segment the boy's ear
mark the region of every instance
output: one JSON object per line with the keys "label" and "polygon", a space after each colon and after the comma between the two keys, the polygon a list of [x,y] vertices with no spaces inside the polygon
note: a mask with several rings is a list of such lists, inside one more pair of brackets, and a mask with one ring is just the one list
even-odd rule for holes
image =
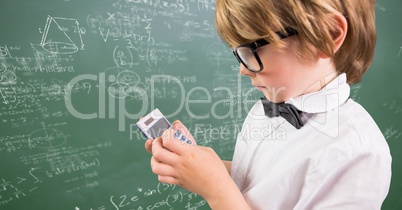
{"label": "boy's ear", "polygon": [[[334,54],[337,52],[342,45],[346,37],[348,29],[348,24],[346,19],[342,14],[338,13],[334,13],[333,16],[334,19],[336,24],[332,32],[331,30],[331,35],[333,40],[334,48]],[[319,57],[323,58],[327,58],[328,56],[323,53],[319,53]]]}
{"label": "boy's ear", "polygon": [[339,49],[342,45],[346,37],[348,29],[348,24],[346,18],[341,14],[337,13],[333,15],[336,22],[336,24],[334,30],[336,31],[332,31],[331,34],[332,38],[334,42],[334,53],[339,50]]}

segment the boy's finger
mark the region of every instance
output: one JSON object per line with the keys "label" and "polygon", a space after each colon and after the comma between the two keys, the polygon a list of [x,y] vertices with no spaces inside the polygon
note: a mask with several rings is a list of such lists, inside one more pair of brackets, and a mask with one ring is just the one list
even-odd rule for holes
{"label": "boy's finger", "polygon": [[152,139],[152,143],[151,147],[152,153],[154,153],[161,149],[163,149],[162,140],[162,139],[163,138],[159,137],[157,138],[153,140]]}
{"label": "boy's finger", "polygon": [[197,145],[195,140],[190,132],[187,128],[180,120],[177,120],[173,122],[172,127],[175,131],[176,130],[180,131],[181,134],[187,138],[185,139],[187,139],[191,141],[193,145]]}
{"label": "boy's finger", "polygon": [[148,153],[152,154],[152,144],[153,140],[152,139],[148,139],[145,143],[145,148]]}
{"label": "boy's finger", "polygon": [[177,155],[183,154],[187,149],[188,151],[188,147],[191,147],[191,145],[180,140],[176,138],[174,138],[176,131],[172,129],[167,129],[169,130],[165,130],[162,136],[162,141],[163,147],[174,153],[179,154]]}
{"label": "boy's finger", "polygon": [[177,154],[173,152],[166,148],[162,147],[163,148],[158,148],[157,150],[153,150],[153,158],[154,158],[159,161],[165,164],[169,165],[173,165],[178,162],[178,158],[179,158]]}
{"label": "boy's finger", "polygon": [[170,176],[174,174],[174,168],[173,170],[172,166],[166,164],[158,160],[157,158],[153,157],[151,159],[151,167],[154,174],[156,174],[164,176]]}

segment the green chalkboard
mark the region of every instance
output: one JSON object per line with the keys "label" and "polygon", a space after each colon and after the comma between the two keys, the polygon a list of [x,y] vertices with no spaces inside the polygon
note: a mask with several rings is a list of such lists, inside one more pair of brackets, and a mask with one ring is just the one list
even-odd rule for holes
{"label": "green chalkboard", "polygon": [[[199,144],[213,147],[222,159],[231,159],[237,134],[249,108],[261,97],[261,93],[251,87],[249,80],[238,75],[238,64],[228,48],[221,42],[214,29],[214,1],[204,0],[87,0],[45,0],[37,1],[8,0],[0,2],[0,205],[0,209],[64,209],[68,210],[135,209],[210,209],[201,197],[175,186],[159,183],[149,167],[150,157],[144,150],[145,139],[135,126],[135,122],[154,108],[159,108],[171,121],[179,119],[190,129]],[[402,75],[402,30],[397,28],[402,17],[402,0],[377,1],[378,44],[374,62],[361,83],[352,87],[352,97],[359,102],[372,114],[389,142],[393,157],[393,177],[391,189],[382,209],[400,209],[402,205],[400,197],[402,182],[395,178],[401,176],[402,168],[398,167],[402,159],[398,151],[402,141],[402,93],[400,79]]]}
{"label": "green chalkboard", "polygon": [[376,7],[377,31],[377,45],[373,64],[365,76],[361,84],[356,86],[354,91],[355,93],[354,98],[366,108],[378,124],[387,140],[391,150],[391,154],[393,158],[391,187],[388,195],[381,209],[388,210],[402,209],[402,201],[401,197],[402,189],[402,180],[398,177],[402,177],[402,166],[401,168],[402,156],[400,150],[402,147],[402,85],[401,81],[402,75],[402,29],[397,27],[402,17],[402,1],[399,0],[377,1]]}

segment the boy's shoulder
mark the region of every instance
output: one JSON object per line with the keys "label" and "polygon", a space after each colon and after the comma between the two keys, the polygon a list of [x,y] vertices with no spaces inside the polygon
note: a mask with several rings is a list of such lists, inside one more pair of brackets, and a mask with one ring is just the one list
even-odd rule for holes
{"label": "boy's shoulder", "polygon": [[382,144],[386,145],[386,141],[380,129],[373,118],[371,116],[366,110],[363,106],[356,102],[352,99],[349,99],[344,105],[340,106],[339,113],[339,122],[341,130],[340,131],[340,135],[344,134],[346,136],[353,133],[358,139],[359,143],[366,144]]}

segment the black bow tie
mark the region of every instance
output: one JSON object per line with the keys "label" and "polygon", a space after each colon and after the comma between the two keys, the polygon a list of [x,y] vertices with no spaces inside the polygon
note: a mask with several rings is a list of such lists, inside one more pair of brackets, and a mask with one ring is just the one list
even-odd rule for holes
{"label": "black bow tie", "polygon": [[296,109],[296,107],[291,104],[283,103],[273,103],[269,101],[264,97],[265,98],[261,98],[261,100],[263,104],[265,115],[271,118],[274,117],[282,116],[284,118],[291,124],[296,128],[299,129],[304,125],[304,123],[301,118],[301,114],[302,112]]}

